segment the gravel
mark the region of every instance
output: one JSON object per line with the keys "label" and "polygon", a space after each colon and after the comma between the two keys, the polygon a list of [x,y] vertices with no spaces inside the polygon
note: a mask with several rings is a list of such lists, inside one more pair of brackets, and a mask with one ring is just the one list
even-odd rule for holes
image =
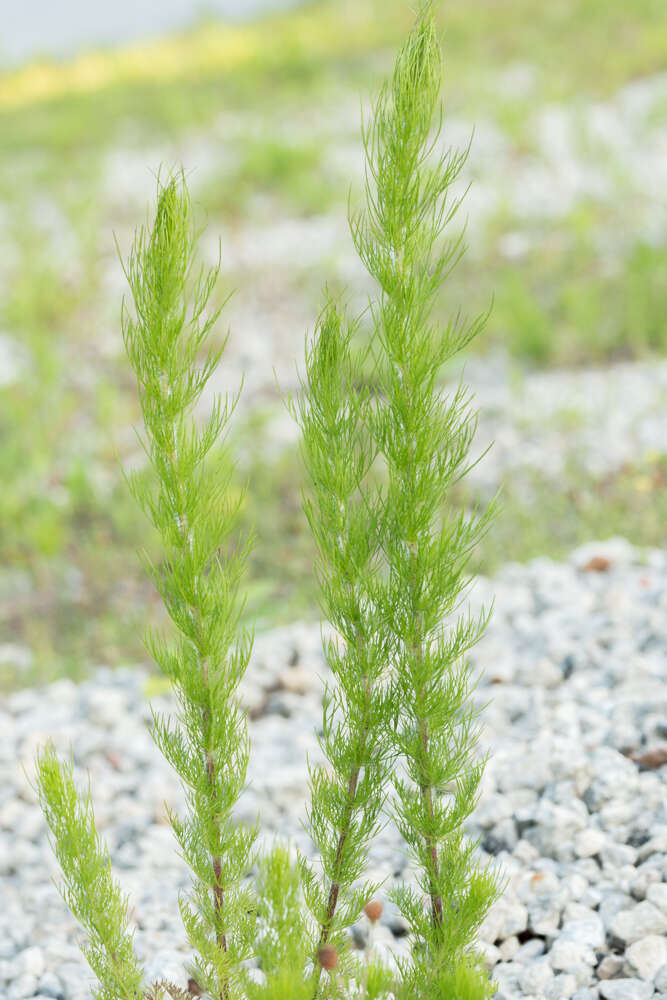
{"label": "gravel", "polygon": [[620,362],[604,369],[592,366],[573,371],[565,369],[526,373],[517,382],[516,371],[507,357],[499,353],[483,359],[470,359],[466,365],[466,380],[474,394],[474,405],[479,408],[479,422],[474,444],[475,457],[490,449],[470,473],[471,481],[492,493],[504,478],[528,470],[537,470],[556,484],[562,480],[573,460],[595,477],[604,477],[638,461],[654,459],[663,453],[667,424],[667,363]]}
{"label": "gravel", "polygon": [[[474,669],[484,671],[475,697],[485,704],[482,750],[491,750],[480,801],[468,832],[481,838],[481,856],[504,870],[509,886],[480,928],[480,946],[499,985],[497,999],[658,1000],[667,996],[667,684],[667,552],[640,553],[621,539],[582,546],[563,564],[540,558],[525,566],[509,565],[493,580],[478,578],[469,596],[473,610],[497,596],[492,624],[470,658]],[[164,807],[182,808],[183,796],[150,738],[145,670],[101,670],[80,686],[63,679],[40,691],[28,689],[9,696],[0,707],[0,879],[0,999],[42,996],[62,1000],[89,998],[92,980],[78,946],[81,936],[50,878],[58,872],[47,841],[45,824],[23,768],[31,772],[34,751],[49,737],[64,754],[72,747],[78,780],[90,772],[99,829],[109,842],[115,873],[131,898],[136,947],[151,979],[166,976],[185,987],[190,953],[178,915],[177,894],[188,886],[188,873],[175,851]],[[238,806],[239,818],[252,819],[261,811],[263,844],[277,835],[312,853],[312,845],[300,825],[306,800],[307,758],[319,759],[315,730],[319,723],[322,680],[326,677],[319,626],[299,623],[258,637],[243,689],[253,746],[248,787]],[[372,876],[413,878],[398,833],[389,825],[376,840],[370,857]],[[374,945],[385,958],[405,954],[409,944],[400,915],[387,905]],[[151,698],[155,709],[168,711],[173,704],[167,694]],[[354,942],[363,947],[365,928],[354,928]]]}

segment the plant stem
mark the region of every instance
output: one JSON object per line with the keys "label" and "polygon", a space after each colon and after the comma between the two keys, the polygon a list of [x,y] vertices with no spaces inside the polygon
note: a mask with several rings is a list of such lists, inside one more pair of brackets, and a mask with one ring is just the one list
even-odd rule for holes
{"label": "plant stem", "polygon": [[252,890],[241,884],[252,863],[251,852],[256,833],[235,823],[231,812],[246,780],[248,753],[247,729],[235,692],[250,657],[250,637],[235,641],[239,623],[238,586],[249,550],[249,539],[223,560],[220,549],[237,527],[238,503],[229,499],[233,463],[219,440],[236,402],[216,400],[210,415],[200,428],[194,409],[221,356],[222,348],[211,350],[200,364],[202,347],[221,310],[209,308],[219,268],[194,270],[197,240],[188,192],[181,173],[158,185],[158,206],[152,228],[139,228],[126,270],[136,309],[123,311],[123,339],[137,379],[146,435],[144,445],[154,477],[127,476],[131,491],[162,537],[166,557],[158,568],[146,558],[146,565],[177,631],[170,642],[148,630],[147,644],[152,656],[173,684],[180,710],[175,719],[154,713],[153,739],[183,782],[189,809],[187,817],[169,816],[179,845],[194,874],[191,897],[181,902],[181,914],[196,956],[197,980],[208,995],[227,1000],[244,961],[252,955],[252,914],[256,912]]}
{"label": "plant stem", "polygon": [[[423,756],[421,769],[422,773],[418,780],[424,810],[432,826],[434,816],[433,805],[433,787],[426,777],[426,771],[429,754],[429,730],[427,718],[423,708],[426,692],[421,685],[415,693],[416,717],[420,735]],[[409,540],[408,544],[410,551],[410,596],[412,607],[411,613],[415,626],[416,635],[412,645],[414,675],[418,676],[422,664],[424,643],[424,614],[417,606],[418,553],[416,541]],[[439,876],[439,863],[437,843],[432,833],[425,833],[424,838],[432,868],[429,878],[432,920],[435,932],[442,925],[443,913],[442,899],[436,887]],[[416,483],[415,443],[411,438],[408,450],[408,462],[406,470],[406,480],[409,490],[416,497],[420,496]],[[407,367],[402,364],[401,369],[406,386],[410,384]],[[408,390],[409,412],[413,411],[412,390]],[[402,252],[399,256],[400,271],[404,270]],[[409,525],[410,540],[413,538],[413,526]],[[407,328],[409,318],[406,314],[404,322]]]}
{"label": "plant stem", "polygon": [[321,969],[318,952],[354,921],[366,901],[365,890],[351,888],[364,872],[369,845],[378,826],[386,774],[387,742],[383,735],[389,724],[390,707],[380,682],[386,662],[387,640],[381,621],[381,604],[375,592],[375,562],[378,557],[378,498],[363,484],[377,452],[367,429],[368,389],[359,387],[360,358],[351,353],[350,340],[355,327],[342,318],[335,303],[329,299],[320,317],[313,342],[307,349],[303,398],[296,409],[302,432],[302,452],[314,492],[313,500],[305,498],[304,508],[321,556],[318,565],[323,611],[345,643],[342,648],[328,642],[324,650],[336,684],[325,693],[321,747],[330,766],[329,774],[320,768],[311,772],[311,832],[322,858],[324,878],[309,877],[308,905],[316,920],[312,955],[314,962],[311,988],[314,1000],[320,995]]}
{"label": "plant stem", "polygon": [[[355,767],[348,781],[348,799],[343,816],[337,845],[333,876],[329,892],[325,919],[321,926],[320,935],[317,951],[327,943],[336,909],[341,886],[340,880],[344,847],[349,834],[351,822],[354,814],[355,799],[361,768],[360,762]],[[368,732],[367,726],[362,732],[361,736],[358,759],[364,759]],[[314,967],[315,977],[313,1000],[317,999],[321,969],[317,960]],[[371,686],[367,676],[364,685],[366,696],[366,709],[370,707]]]}
{"label": "plant stem", "polygon": [[[198,655],[201,665],[202,682],[210,705],[202,707],[202,724],[203,742],[206,747],[210,742],[210,728],[211,716],[208,659],[203,650],[203,640],[200,608],[188,601],[187,606],[195,626]],[[174,447],[169,454],[169,461],[174,479],[177,484],[179,503],[179,530],[183,553],[187,551],[189,529],[183,496],[183,486],[177,474]],[[221,922],[224,904],[224,889],[220,884],[222,864],[220,856],[214,854],[212,861],[215,884],[213,891],[214,909],[217,924]],[[215,760],[210,748],[206,753],[205,767],[212,797],[215,797]],[[223,952],[227,952],[227,940],[224,931],[217,930],[217,945]],[[221,986],[220,1000],[228,1000],[228,982],[224,981]],[[216,830],[219,830],[219,812],[215,818]],[[174,442],[176,435],[174,427]]]}
{"label": "plant stem", "polygon": [[[430,879],[430,893],[432,917],[435,930],[442,924],[443,916],[443,908],[442,899],[437,891],[436,886],[439,875],[439,865],[437,845],[432,835],[427,835],[425,839],[426,845],[431,858],[433,873]],[[433,822],[433,787],[428,783],[423,781],[420,785],[420,790],[424,807],[430,821]],[[421,717],[419,724],[425,760],[428,756],[428,726],[425,720]]]}
{"label": "plant stem", "polygon": [[[349,832],[354,810],[356,792],[362,765],[357,762],[348,781],[348,799],[342,820],[336,852],[335,867],[335,875],[330,888],[326,917],[321,929],[319,947],[327,943],[332,921],[335,913],[340,887],[339,879],[343,852]],[[357,757],[358,761],[364,760],[368,735],[367,725],[361,732],[359,750]],[[370,697],[371,693],[370,682],[367,675],[364,682],[364,687],[366,699],[365,704],[366,714],[370,705]]]}
{"label": "plant stem", "polygon": [[[429,733],[428,722],[424,712],[419,706],[423,705],[425,697],[424,687],[418,690],[416,701],[417,709],[415,713],[420,734],[423,757],[419,787],[424,810],[431,825],[434,817],[433,806],[433,786],[425,777],[426,766],[429,755]],[[443,915],[442,899],[436,888],[439,876],[439,863],[437,843],[432,834],[425,833],[424,840],[431,860],[432,870],[429,879],[432,920],[435,931],[442,925]],[[419,611],[415,615],[418,638],[414,643],[412,651],[416,666],[420,666],[423,656],[423,614]],[[416,575],[416,554],[413,547],[412,554],[413,571],[412,576],[413,582]]]}
{"label": "plant stem", "polygon": [[336,858],[336,867],[337,875],[331,884],[329,893],[327,911],[324,923],[322,924],[318,948],[327,943],[328,938],[338,899],[341,884],[338,880],[338,872],[353,813],[353,802],[361,768],[357,767],[350,778],[348,784],[349,805],[344,816],[342,827],[339,837]]}

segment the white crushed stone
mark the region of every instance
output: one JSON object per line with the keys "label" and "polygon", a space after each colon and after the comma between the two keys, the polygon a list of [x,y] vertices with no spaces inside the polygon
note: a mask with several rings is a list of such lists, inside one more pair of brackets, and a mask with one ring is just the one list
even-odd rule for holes
{"label": "white crushed stone", "polygon": [[[496,594],[495,616],[470,661],[485,673],[475,696],[484,704],[483,748],[491,751],[479,806],[468,831],[481,839],[482,857],[502,866],[509,885],[480,928],[480,946],[499,985],[498,1000],[559,998],[625,1000],[659,997],[667,977],[667,768],[642,764],[643,755],[667,745],[667,553],[653,550],[644,557],[621,539],[581,547],[563,564],[540,558],[525,566],[509,565],[493,580],[478,578],[470,596],[473,610]],[[88,998],[91,980],[77,945],[80,935],[50,879],[58,870],[47,843],[45,823],[21,767],[31,767],[35,748],[50,737],[62,753],[73,747],[78,778],[90,771],[100,831],[109,839],[115,872],[132,900],[136,946],[153,978],[164,974],[185,985],[188,949],[177,911],[177,893],[188,886],[188,873],[175,851],[163,804],[179,808],[184,797],[149,736],[143,671],[100,671],[88,682],[57,681],[45,691],[23,690],[7,698],[0,708],[0,870],[4,899],[0,914],[0,999],[19,1000],[37,994],[70,1000]],[[295,624],[258,637],[242,693],[251,713],[250,786],[239,804],[239,816],[251,820],[260,812],[264,843],[277,834],[313,851],[300,823],[306,802],[306,756],[317,759],[316,731],[324,668],[318,625]],[[396,830],[388,825],[371,851],[371,876],[410,875]],[[386,958],[410,947],[400,916],[387,905],[376,947]],[[610,560],[605,572],[584,569],[593,554]],[[170,708],[168,695],[152,699],[156,708]],[[358,926],[354,938],[362,946],[364,929]]]}

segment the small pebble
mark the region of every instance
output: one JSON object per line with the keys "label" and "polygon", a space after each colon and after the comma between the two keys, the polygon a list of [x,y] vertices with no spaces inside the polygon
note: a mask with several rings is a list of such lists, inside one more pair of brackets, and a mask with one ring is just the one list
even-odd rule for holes
{"label": "small pebble", "polygon": [[643,980],[653,980],[660,968],[667,963],[667,937],[660,935],[648,935],[630,945],[627,949],[625,955],[629,973]]}
{"label": "small pebble", "polygon": [[654,994],[653,985],[637,979],[629,978],[608,980],[601,983],[599,989],[599,993],[603,1000],[651,1000]]}

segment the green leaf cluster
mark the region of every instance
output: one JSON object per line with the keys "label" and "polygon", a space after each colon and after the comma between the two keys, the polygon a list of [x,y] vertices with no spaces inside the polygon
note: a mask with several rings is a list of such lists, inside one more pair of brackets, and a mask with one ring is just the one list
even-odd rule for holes
{"label": "green leaf cluster", "polygon": [[475,864],[473,843],[466,841],[463,824],[475,807],[484,764],[477,754],[477,711],[470,698],[472,682],[465,654],[484,631],[489,616],[453,618],[466,586],[465,569],[473,549],[485,533],[495,510],[494,502],[483,512],[454,512],[445,504],[449,489],[469,470],[468,455],[476,424],[464,386],[445,397],[437,386],[441,366],[471,341],[483,326],[485,315],[467,321],[458,311],[443,330],[432,319],[436,293],[463,251],[461,233],[450,238],[443,235],[462,201],[451,193],[466,155],[439,149],[442,121],[439,115],[440,51],[432,22],[424,16],[399,55],[391,83],[383,89],[364,138],[367,154],[367,211],[351,221],[358,253],[380,289],[371,305],[378,403],[372,414],[371,433],[386,466],[387,484],[383,507],[382,549],[386,565],[386,620],[392,643],[394,694],[400,722],[390,738],[402,767],[396,770],[394,814],[416,867],[420,892],[401,886],[393,894],[413,933],[416,979],[435,984],[462,961],[486,912],[499,892],[498,877]]}
{"label": "green leaf cluster", "polygon": [[73,763],[64,764],[59,761],[51,744],[37,754],[36,785],[40,803],[51,831],[51,842],[63,874],[62,896],[70,911],[88,931],[88,942],[84,947],[84,953],[100,984],[94,992],[95,1000],[135,1000],[143,978],[143,973],[135,954],[130,930],[129,901],[112,877],[109,852],[96,830],[90,791],[83,797],[78,794],[73,777]]}
{"label": "green leaf cluster", "polygon": [[181,903],[181,913],[190,941],[200,955],[195,967],[197,983],[213,995],[230,998],[237,991],[240,964],[252,955],[254,897],[243,881],[252,863],[256,830],[238,825],[232,811],[245,784],[249,751],[246,722],[236,693],[250,656],[252,638],[247,632],[238,637],[242,603],[239,587],[250,541],[232,541],[241,500],[230,495],[231,461],[219,441],[234,407],[217,399],[203,428],[198,428],[191,415],[220,359],[221,349],[207,354],[201,364],[196,363],[219,311],[207,312],[219,269],[194,269],[197,237],[184,178],[172,177],[160,189],[154,225],[138,232],[126,270],[135,312],[123,309],[123,334],[128,357],[137,377],[145,434],[143,442],[153,477],[129,475],[129,487],[162,538],[165,556],[160,567],[147,567],[176,629],[173,643],[151,634],[147,642],[154,658],[173,685],[179,708],[177,721],[154,714],[153,738],[185,786],[189,809],[186,818],[170,816],[179,847],[194,874],[192,895]]}
{"label": "green leaf cluster", "polygon": [[[228,1000],[324,1000],[328,998],[483,1000],[494,991],[474,947],[476,930],[501,888],[497,876],[480,866],[463,828],[476,803],[484,763],[477,750],[478,724],[466,654],[487,626],[488,614],[455,617],[467,585],[466,568],[471,552],[487,530],[494,508],[456,513],[447,502],[450,488],[465,474],[476,421],[464,386],[445,397],[439,387],[441,367],[480,331],[485,316],[468,321],[458,312],[443,330],[432,318],[438,290],[463,251],[462,236],[445,233],[461,202],[451,194],[466,155],[440,149],[440,52],[429,9],[426,3],[363,132],[367,166],[366,210],[350,217],[353,241],[377,289],[365,316],[351,317],[329,293],[307,351],[300,395],[286,402],[300,426],[305,469],[304,510],[319,550],[315,569],[322,610],[336,637],[323,642],[333,681],[325,688],[320,746],[326,764],[310,768],[309,830],[320,857],[318,869],[302,856],[295,865],[284,846],[258,858],[255,827],[237,823],[234,808],[246,782],[250,742],[237,690],[251,655],[252,635],[241,627],[243,572],[253,540],[239,536],[239,497],[230,490],[233,465],[224,436],[237,399],[215,399],[203,424],[194,417],[223,353],[206,347],[220,310],[210,306],[220,269],[197,266],[197,234],[183,174],[160,180],[154,221],[138,230],[125,270],[133,301],[122,309],[123,340],[139,386],[146,469],[126,475],[130,490],[161,537],[164,556],[158,566],[143,559],[174,626],[169,637],[148,632],[147,648],[175,690],[176,716],[153,714],[153,737],[186,789],[187,815],[169,817],[180,850],[192,872],[192,890],[179,901],[183,922],[197,957],[191,971],[190,992]],[[91,936],[87,956],[100,981],[100,998],[182,995],[167,983],[144,984],[128,931],[127,904],[109,874],[108,852],[97,837],[89,799],[79,803],[70,774],[48,749],[38,760],[38,788],[67,886],[66,899]],[[365,879],[372,841],[388,818],[397,822],[410,855],[419,889],[400,884],[391,895],[411,927],[411,957],[389,970],[369,949],[363,963],[352,953],[348,931],[381,887]],[[364,320],[371,335],[359,346]]]}
{"label": "green leaf cluster", "polygon": [[298,868],[293,864],[287,847],[276,844],[271,851],[259,858],[256,882],[257,896],[257,926],[255,953],[263,978],[258,983],[249,974],[245,989],[248,1000],[309,1000],[310,986],[304,975],[304,957],[308,949],[308,927],[301,892]]}
{"label": "green leaf cluster", "polygon": [[380,521],[379,497],[364,495],[359,488],[376,456],[376,448],[366,429],[372,400],[369,390],[356,388],[360,359],[354,357],[351,345],[355,325],[346,324],[331,299],[321,315],[313,343],[306,352],[304,390],[292,409],[301,426],[303,456],[312,484],[312,496],[304,495],[304,509],[319,549],[317,572],[323,614],[334,627],[341,641],[328,640],[323,648],[335,682],[324,691],[322,734],[319,741],[328,766],[310,769],[311,803],[308,827],[320,853],[324,878],[319,880],[302,860],[302,871],[307,903],[319,929],[313,945],[314,985],[317,989],[321,970],[316,960],[318,949],[332,943],[344,954],[343,931],[357,920],[362,907],[380,886],[358,883],[364,874],[369,847],[380,824],[388,770],[388,746],[383,732],[394,711],[385,669],[390,646],[383,620],[382,592],[377,586]]}

